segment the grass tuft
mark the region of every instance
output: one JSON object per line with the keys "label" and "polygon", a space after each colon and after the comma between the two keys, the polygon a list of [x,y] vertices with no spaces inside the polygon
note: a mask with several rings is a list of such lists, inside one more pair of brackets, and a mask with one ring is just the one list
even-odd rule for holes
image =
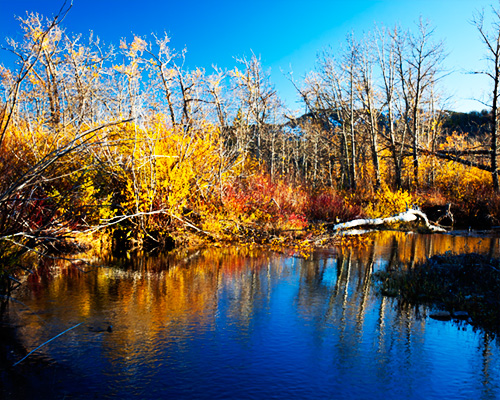
{"label": "grass tuft", "polygon": [[496,334],[500,333],[500,260],[476,253],[455,255],[447,253],[447,254],[433,256],[424,263],[418,264],[411,268],[385,271],[380,271],[374,274],[374,279],[382,295],[397,297],[404,302],[415,305],[424,304],[434,308],[451,312],[464,311],[468,313],[470,324]]}

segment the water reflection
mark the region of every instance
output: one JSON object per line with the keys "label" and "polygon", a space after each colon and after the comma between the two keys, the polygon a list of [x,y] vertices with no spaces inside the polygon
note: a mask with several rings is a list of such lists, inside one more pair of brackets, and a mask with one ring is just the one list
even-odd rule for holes
{"label": "water reflection", "polygon": [[[402,399],[438,398],[491,399],[499,397],[500,358],[498,341],[469,328],[427,319],[423,309],[397,307],[393,300],[377,296],[371,284],[371,276],[374,271],[418,262],[436,253],[474,251],[497,255],[498,239],[409,234],[384,232],[372,236],[372,244],[357,250],[347,248],[316,252],[307,259],[269,252],[234,249],[208,249],[190,257],[142,257],[129,260],[102,260],[102,266],[84,272],[71,266],[47,265],[31,276],[17,299],[25,304],[12,303],[9,317],[22,326],[18,332],[27,352],[76,323],[85,323],[48,345],[19,367],[28,377],[37,357],[68,369],[72,376],[35,385],[27,378],[23,383],[27,394],[77,398],[160,398],[367,398]],[[5,394],[17,394],[15,387]],[[112,333],[104,328],[112,325]]]}

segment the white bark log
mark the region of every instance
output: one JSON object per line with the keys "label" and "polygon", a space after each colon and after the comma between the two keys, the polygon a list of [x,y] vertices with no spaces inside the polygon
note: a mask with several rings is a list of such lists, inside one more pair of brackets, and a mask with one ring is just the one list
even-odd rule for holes
{"label": "white bark log", "polygon": [[418,220],[422,221],[427,229],[434,232],[446,232],[446,229],[430,224],[430,223],[427,217],[422,211],[411,209],[394,216],[385,218],[365,219],[359,219],[334,225],[333,230],[337,231],[355,228],[362,226],[368,226],[370,227],[384,225],[399,222],[413,222]]}

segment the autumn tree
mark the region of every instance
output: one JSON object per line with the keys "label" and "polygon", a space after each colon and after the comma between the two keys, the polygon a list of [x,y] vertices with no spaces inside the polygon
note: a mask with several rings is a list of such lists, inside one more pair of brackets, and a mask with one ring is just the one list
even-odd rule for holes
{"label": "autumn tree", "polygon": [[3,178],[0,184],[0,245],[2,249],[2,262],[12,263],[25,253],[43,254],[76,231],[99,218],[101,193],[95,192],[92,200],[88,195],[92,184],[90,178],[96,176],[99,164],[98,149],[104,144],[102,135],[122,122],[110,114],[96,116],[103,105],[94,95],[98,92],[103,92],[100,79],[100,63],[104,57],[99,51],[79,44],[79,38],[68,38],[59,24],[69,9],[64,7],[56,17],[47,21],[34,13],[21,20],[25,35],[21,42],[8,40],[8,49],[18,58],[17,68],[11,71],[4,69],[2,74],[3,104],[1,132],[0,172]]}

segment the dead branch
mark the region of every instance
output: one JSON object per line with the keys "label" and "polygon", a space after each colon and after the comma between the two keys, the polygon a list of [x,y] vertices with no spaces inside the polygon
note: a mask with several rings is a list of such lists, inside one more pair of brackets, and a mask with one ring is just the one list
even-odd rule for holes
{"label": "dead branch", "polygon": [[407,223],[419,221],[423,222],[426,228],[432,232],[446,232],[446,229],[439,226],[433,225],[429,221],[426,215],[421,210],[410,209],[395,216],[383,218],[367,219],[358,219],[351,221],[334,225],[333,230],[337,232],[340,231],[349,230],[360,227],[372,227],[395,224],[395,223],[402,222]]}

